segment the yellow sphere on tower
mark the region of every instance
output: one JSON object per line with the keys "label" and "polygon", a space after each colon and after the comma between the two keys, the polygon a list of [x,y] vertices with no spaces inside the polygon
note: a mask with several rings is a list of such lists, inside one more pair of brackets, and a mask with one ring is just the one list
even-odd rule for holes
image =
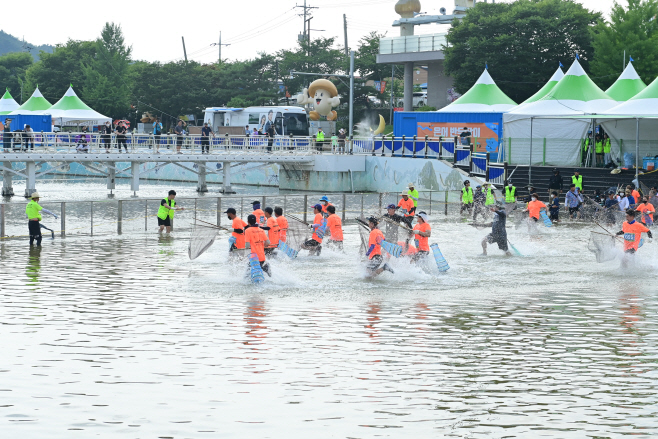
{"label": "yellow sphere on tower", "polygon": [[420,13],[421,9],[421,5],[419,0],[399,0],[395,6],[395,11],[403,18],[413,18],[414,13]]}

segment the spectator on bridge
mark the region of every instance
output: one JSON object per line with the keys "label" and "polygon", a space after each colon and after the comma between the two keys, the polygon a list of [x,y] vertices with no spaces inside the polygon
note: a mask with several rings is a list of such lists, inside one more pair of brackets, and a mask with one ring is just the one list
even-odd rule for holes
{"label": "spectator on bridge", "polygon": [[554,167],[553,172],[553,176],[550,177],[549,186],[548,188],[549,196],[554,192],[558,192],[558,197],[560,196],[563,190],[563,179],[558,169]]}
{"label": "spectator on bridge", "polygon": [[156,153],[160,152],[159,151],[160,137],[162,133],[163,126],[159,117],[158,117],[154,123],[153,124],[153,128],[154,142]]}
{"label": "spectator on bridge", "polygon": [[471,144],[471,139],[472,133],[468,130],[467,126],[462,129],[464,130],[460,135],[460,144],[463,145],[467,146]]}
{"label": "spectator on bridge", "polygon": [[345,151],[345,146],[347,134],[345,130],[346,129],[340,129],[338,135],[338,148],[340,153],[344,153]]}
{"label": "spectator on bridge", "polygon": [[110,153],[111,143],[111,138],[112,130],[111,123],[107,120],[105,124],[101,129],[100,131],[101,135],[101,140],[105,147],[106,151],[106,153]]}
{"label": "spectator on bridge", "polygon": [[206,122],[201,130],[201,144],[202,154],[209,154],[209,146],[211,133],[214,138],[214,134],[209,126],[207,122]]}
{"label": "spectator on bridge", "polygon": [[178,154],[182,154],[181,149],[183,142],[184,137],[183,137],[185,132],[183,128],[187,126],[186,124],[183,120],[179,120],[174,130],[177,137],[177,141],[176,148]]}
{"label": "spectator on bridge", "polygon": [[245,136],[249,137],[248,136],[250,135],[251,131],[249,128],[249,125],[246,125],[245,128]]}
{"label": "spectator on bridge", "polygon": [[128,153],[127,145],[126,136],[127,129],[123,121],[119,121],[118,125],[115,130],[115,132],[117,135],[117,144],[118,152],[121,153],[121,145],[123,144],[126,153]]}
{"label": "spectator on bridge", "polygon": [[267,152],[270,153],[272,152],[272,148],[274,139],[277,133],[275,129],[274,124],[270,124],[267,129],[268,144],[267,148]]}
{"label": "spectator on bridge", "polygon": [[6,118],[4,124],[2,128],[3,134],[3,144],[4,152],[8,152],[11,148],[12,137],[10,125],[12,120],[8,118]]}
{"label": "spectator on bridge", "polygon": [[26,144],[26,149],[34,149],[34,132],[30,125],[26,125],[25,128],[24,132],[24,136]]}
{"label": "spectator on bridge", "polygon": [[322,151],[324,145],[325,135],[322,129],[320,127],[316,135],[316,147],[318,151]]}
{"label": "spectator on bridge", "polygon": [[260,134],[257,129],[257,128],[254,128],[252,133],[251,136],[254,137],[260,136],[258,135]]}

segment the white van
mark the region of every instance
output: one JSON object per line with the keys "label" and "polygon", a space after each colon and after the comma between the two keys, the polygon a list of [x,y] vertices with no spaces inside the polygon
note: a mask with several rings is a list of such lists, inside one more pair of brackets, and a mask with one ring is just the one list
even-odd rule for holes
{"label": "white van", "polygon": [[249,131],[253,132],[254,128],[265,134],[270,125],[274,124],[277,135],[309,137],[309,123],[308,116],[304,108],[293,106],[264,106],[260,107],[234,108],[218,107],[206,108],[203,121],[209,123],[214,132],[221,132],[223,127],[229,127],[242,128],[239,134],[244,134],[245,127],[249,126]]}

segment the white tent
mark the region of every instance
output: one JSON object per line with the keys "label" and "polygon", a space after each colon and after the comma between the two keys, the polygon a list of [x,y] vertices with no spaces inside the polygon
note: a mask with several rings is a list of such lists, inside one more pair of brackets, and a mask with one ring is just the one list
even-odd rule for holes
{"label": "white tent", "polygon": [[15,101],[7,89],[5,93],[0,100],[0,115],[6,115],[20,107],[19,104]]}
{"label": "white tent", "polygon": [[547,95],[557,84],[565,75],[560,66],[546,84],[536,93],[532,96],[522,103],[517,108],[530,103],[535,102],[541,99]]}
{"label": "white tent", "polygon": [[[549,164],[566,166],[580,164],[581,143],[591,125],[591,118],[577,119],[551,119],[551,117],[590,115],[613,108],[617,103],[598,87],[587,75],[578,61],[576,60],[561,80],[541,99],[518,107],[503,115],[505,144],[508,152],[506,159],[513,163]],[[531,155],[530,137],[537,152]]]}
{"label": "white tent", "polygon": [[31,97],[19,107],[10,113],[12,115],[39,115],[48,113],[44,110],[48,110],[52,105],[43,96],[37,86]]}
{"label": "white tent", "polygon": [[497,86],[486,68],[476,83],[463,95],[454,102],[438,111],[444,113],[502,113],[516,107],[517,104],[512,100]]}
{"label": "white tent", "polygon": [[631,62],[630,61],[623,72],[614,84],[605,91],[610,97],[619,102],[624,102],[629,100],[647,87],[647,86],[638,75]]}
{"label": "white tent", "polygon": [[[640,155],[658,155],[658,77],[649,86],[629,100],[618,105],[602,114],[608,118],[600,124],[623,152],[635,152],[636,135],[639,134],[640,145]],[[638,120],[639,122],[639,133],[638,132]]]}
{"label": "white tent", "polygon": [[97,112],[88,106],[79,98],[70,86],[64,96],[55,104],[43,113],[50,114],[56,125],[100,125],[108,121],[112,119]]}

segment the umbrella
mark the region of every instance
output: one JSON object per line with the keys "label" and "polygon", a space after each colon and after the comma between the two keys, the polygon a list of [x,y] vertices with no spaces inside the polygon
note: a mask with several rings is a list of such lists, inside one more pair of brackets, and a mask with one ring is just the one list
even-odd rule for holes
{"label": "umbrella", "polygon": [[120,123],[123,122],[126,127],[126,128],[130,128],[130,122],[128,120],[122,119],[124,120],[118,120],[114,121],[114,125],[116,126]]}

